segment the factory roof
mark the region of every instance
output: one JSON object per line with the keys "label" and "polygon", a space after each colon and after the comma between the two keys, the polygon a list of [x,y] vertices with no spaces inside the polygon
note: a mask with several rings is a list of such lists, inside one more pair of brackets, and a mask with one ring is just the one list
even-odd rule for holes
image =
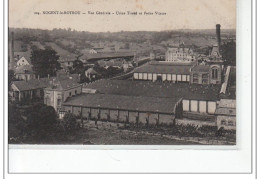
{"label": "factory roof", "polygon": [[46,88],[48,86],[49,82],[52,78],[48,79],[49,78],[44,78],[40,79],[33,79],[26,81],[14,81],[13,80],[12,85],[15,86],[15,91],[24,91],[37,89]]}
{"label": "factory roof", "polygon": [[194,63],[176,63],[172,62],[164,63],[160,62],[156,63],[155,62],[151,63],[148,63],[142,66],[135,69],[135,72],[141,73],[139,72],[146,73],[151,73],[164,74],[168,73],[173,74],[177,74],[188,75],[190,74],[190,70]]}
{"label": "factory roof", "polygon": [[90,54],[92,53],[87,53],[80,57],[79,58],[79,59],[88,61],[95,60],[104,59],[119,58],[130,57],[134,57],[134,52],[103,52],[101,53],[96,53]]}
{"label": "factory roof", "polygon": [[66,105],[90,107],[104,108],[111,109],[116,109],[133,111],[148,112],[157,112],[157,111],[161,113],[174,113],[174,107],[176,103],[181,99],[179,98],[162,98],[158,97],[136,96],[116,95],[110,94],[82,94],[69,99],[64,103],[65,107]]}
{"label": "factory roof", "polygon": [[219,99],[219,95],[220,85],[201,85],[197,84],[177,83],[165,83],[148,81],[144,81],[112,80],[98,80],[100,81],[93,82],[87,85],[86,84],[86,88],[96,89],[99,93],[108,94],[126,95],[133,96],[140,96],[161,97],[165,97],[182,98],[187,99],[215,101]]}
{"label": "factory roof", "polygon": [[26,81],[14,81],[12,82],[12,86],[13,86],[15,91],[25,91],[37,89],[41,89],[49,87],[52,82],[53,84],[53,81],[59,81],[59,89],[64,89],[72,87],[75,83],[75,85],[79,85],[77,82],[78,79],[75,74],[70,76],[65,76],[53,77],[47,78],[33,79]]}
{"label": "factory roof", "polygon": [[210,66],[208,65],[198,65],[194,66],[191,70],[194,72],[209,72],[210,68]]}

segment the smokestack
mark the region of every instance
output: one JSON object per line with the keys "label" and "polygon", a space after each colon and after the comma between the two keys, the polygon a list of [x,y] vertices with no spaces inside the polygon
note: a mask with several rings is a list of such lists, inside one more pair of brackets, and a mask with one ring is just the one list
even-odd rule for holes
{"label": "smokestack", "polygon": [[10,56],[9,69],[12,70],[13,70],[14,66],[14,32],[11,32],[11,46],[8,48],[10,48],[9,53],[10,51]]}
{"label": "smokestack", "polygon": [[220,49],[221,42],[221,38],[220,34],[221,30],[220,29],[221,25],[220,24],[216,24],[216,34],[217,38],[218,48]]}

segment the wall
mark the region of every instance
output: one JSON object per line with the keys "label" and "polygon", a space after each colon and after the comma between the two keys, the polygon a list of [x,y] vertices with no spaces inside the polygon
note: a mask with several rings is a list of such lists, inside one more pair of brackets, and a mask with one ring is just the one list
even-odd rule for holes
{"label": "wall", "polygon": [[[80,84],[80,86],[66,90],[67,91],[64,91],[63,101],[66,101],[68,97],[69,97],[73,96],[77,94],[81,94],[82,92],[82,87]],[[75,92],[76,90],[77,92],[78,93]],[[71,92],[71,96],[70,94]]]}
{"label": "wall", "polygon": [[135,72],[133,76],[134,79],[137,80],[145,80],[156,81],[160,75],[160,78],[161,76],[162,81],[166,81],[177,82],[175,81],[189,82],[190,80],[190,75],[183,75],[169,74],[165,74],[149,73],[139,73]]}
{"label": "wall", "polygon": [[[218,129],[221,127],[225,128],[223,129],[232,130],[236,130],[236,116],[230,116],[218,115],[217,118],[217,123]],[[222,123],[223,122],[225,123]]]}
{"label": "wall", "polygon": [[[222,74],[221,66],[219,65],[211,65],[210,68],[211,66],[210,73],[210,84],[221,84],[221,72]],[[213,68],[218,69],[218,77],[215,79],[212,78],[212,70]]]}
{"label": "wall", "polygon": [[183,99],[183,111],[196,112],[205,113],[214,114],[216,110],[216,102],[214,101],[209,101],[195,100],[191,100]]}
{"label": "wall", "polygon": [[[121,122],[126,122],[126,117],[129,113],[129,122],[132,123],[136,123],[136,116],[138,116],[138,112],[133,111],[119,110],[113,110],[103,109],[91,108],[91,117],[93,118],[97,118],[98,116],[98,112],[100,111],[101,116],[101,120],[107,120],[107,115],[109,112],[110,116],[110,120],[115,122],[119,120]],[[88,118],[89,114],[90,108],[86,107],[73,106],[65,105],[64,108],[65,111],[70,112],[76,115],[78,115],[82,114],[82,117]],[[143,124],[146,124],[146,120],[149,115],[149,124],[156,124],[156,119],[158,119],[158,113],[151,113],[139,112],[139,122]],[[172,114],[159,114],[159,124],[173,125],[173,119],[176,117]]]}
{"label": "wall", "polygon": [[15,77],[17,79],[26,81],[27,80],[35,79],[36,77],[36,75],[34,74],[16,74]]}
{"label": "wall", "polygon": [[23,57],[21,59],[17,61],[17,66],[30,65],[28,61]]}

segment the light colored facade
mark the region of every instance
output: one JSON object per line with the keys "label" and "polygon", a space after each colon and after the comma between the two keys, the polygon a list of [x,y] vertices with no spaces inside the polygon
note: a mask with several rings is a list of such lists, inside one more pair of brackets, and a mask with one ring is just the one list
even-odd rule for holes
{"label": "light colored facade", "polygon": [[65,102],[68,98],[82,93],[82,86],[83,85],[79,84],[71,79],[68,79],[66,80],[52,81],[48,87],[44,89],[44,102],[46,105],[53,106],[56,111],[57,111],[61,110],[63,102]]}
{"label": "light colored facade", "polygon": [[176,82],[184,82],[189,83],[190,81],[190,70],[194,63],[189,63],[185,64],[181,63],[163,62],[150,62],[150,63],[136,69],[133,75],[133,79],[136,80],[158,81],[166,81],[175,83]]}
{"label": "light colored facade", "polygon": [[223,128],[229,130],[236,130],[236,100],[232,99],[221,99],[216,111],[216,113],[215,113],[217,117],[216,116],[217,124],[218,128]]}
{"label": "light colored facade", "polygon": [[15,69],[14,74],[16,79],[22,80],[26,81],[31,80],[36,78],[36,76],[33,70],[32,69],[32,65],[22,65],[20,66],[19,66]]}
{"label": "light colored facade", "polygon": [[185,47],[183,44],[177,47],[168,48],[168,50],[166,52],[165,57],[165,61],[172,62],[191,62],[196,60],[195,55],[192,49],[193,48]]}
{"label": "light colored facade", "polygon": [[31,65],[30,61],[25,58],[26,57],[21,57],[17,62],[17,67],[25,65]]}
{"label": "light colored facade", "polygon": [[183,99],[183,111],[186,112],[194,112],[201,113],[214,114],[216,110],[217,102],[215,101],[198,100]]}
{"label": "light colored facade", "polygon": [[194,84],[221,84],[221,76],[222,72],[221,65],[217,64],[208,65],[208,64],[199,65],[195,66],[191,69],[191,83]]}

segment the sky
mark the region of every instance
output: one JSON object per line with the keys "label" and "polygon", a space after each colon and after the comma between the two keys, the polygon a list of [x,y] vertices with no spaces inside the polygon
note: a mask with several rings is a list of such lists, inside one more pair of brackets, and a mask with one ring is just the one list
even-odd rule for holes
{"label": "sky", "polygon": [[[183,29],[214,29],[216,24],[221,24],[221,28],[226,29],[236,29],[236,0],[9,0],[9,27],[24,28],[37,28],[42,29],[65,28],[71,28],[79,31],[100,32],[133,31],[157,31]],[[80,14],[69,15],[67,14],[43,14],[43,11],[80,11]],[[116,15],[117,10],[118,11],[127,13],[127,11],[135,12],[139,15]],[[110,12],[110,15],[100,15],[96,14],[97,11],[102,12]],[[156,10],[158,12],[166,13],[166,15],[155,15]],[[144,15],[144,12],[150,12],[154,15]],[[94,15],[88,14],[88,10],[94,12]],[[142,12],[142,16],[138,14]]]}

